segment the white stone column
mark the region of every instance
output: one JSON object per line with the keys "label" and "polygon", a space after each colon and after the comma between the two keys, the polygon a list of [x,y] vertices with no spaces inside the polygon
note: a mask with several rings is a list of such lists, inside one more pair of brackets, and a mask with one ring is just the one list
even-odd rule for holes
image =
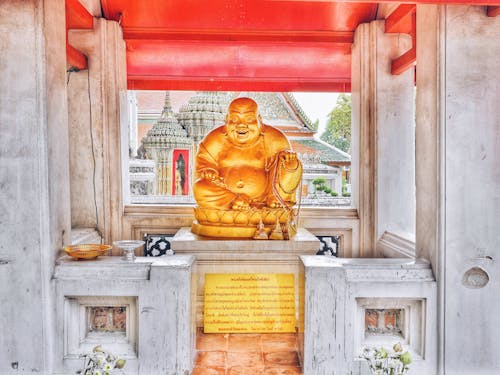
{"label": "white stone column", "polygon": [[134,157],[137,155],[137,150],[139,146],[138,134],[137,99],[135,91],[127,91],[128,107],[128,127],[130,134],[128,139],[129,139],[131,150],[131,156]]}
{"label": "white stone column", "polygon": [[415,221],[414,150],[414,76],[412,68],[400,75],[391,75],[391,61],[402,54],[412,46],[410,36],[397,34],[385,34],[383,21],[375,21],[368,24],[361,24],[356,30],[352,53],[352,137],[353,141],[352,170],[352,195],[353,203],[358,208],[360,220],[360,256],[384,256],[387,246],[378,246],[377,242],[384,233],[388,232],[414,241]]}
{"label": "white stone column", "polygon": [[439,287],[439,374],[494,374],[500,367],[500,358],[497,354],[497,339],[500,335],[500,327],[496,323],[500,301],[494,297],[500,295],[500,266],[496,260],[500,246],[499,230],[500,226],[500,109],[499,105],[500,89],[500,18],[486,17],[485,7],[417,5],[417,12],[417,229],[417,255],[431,259]]}
{"label": "white stone column", "polygon": [[70,43],[88,56],[89,70],[72,73],[68,84],[71,157],[71,189],[72,221],[73,227],[97,227],[107,244],[121,237],[121,223],[123,207],[122,184],[122,153],[128,157],[128,150],[122,150],[121,145],[122,133],[121,126],[127,131],[127,115],[120,112],[127,108],[119,102],[126,99],[126,74],[125,45],[120,27],[117,22],[100,19],[94,19],[94,30],[80,30],[70,32]]}
{"label": "white stone column", "polygon": [[0,374],[7,374],[35,372],[47,374],[52,370],[52,351],[54,344],[54,289],[51,279],[57,252],[69,241],[71,233],[70,220],[67,107],[66,90],[65,11],[64,2],[52,0],[38,1],[0,1],[0,88],[0,208],[2,213],[0,221]]}

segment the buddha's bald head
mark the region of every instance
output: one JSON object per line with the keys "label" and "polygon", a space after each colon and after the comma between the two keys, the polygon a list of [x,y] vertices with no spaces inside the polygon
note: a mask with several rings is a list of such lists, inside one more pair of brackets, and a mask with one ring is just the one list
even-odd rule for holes
{"label": "buddha's bald head", "polygon": [[233,100],[230,104],[228,110],[228,114],[226,118],[226,133],[229,139],[233,144],[241,146],[255,143],[258,139],[261,132],[262,126],[261,118],[258,112],[258,105],[254,100],[244,97]]}
{"label": "buddha's bald head", "polygon": [[230,104],[229,107],[229,112],[235,112],[244,113],[249,112],[258,113],[258,105],[253,99],[245,97],[235,98]]}

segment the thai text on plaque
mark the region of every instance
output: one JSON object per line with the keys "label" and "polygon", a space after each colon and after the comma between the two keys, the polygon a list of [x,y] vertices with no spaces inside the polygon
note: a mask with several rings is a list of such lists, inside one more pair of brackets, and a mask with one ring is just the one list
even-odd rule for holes
{"label": "thai text on plaque", "polygon": [[261,333],[284,332],[295,332],[296,321],[295,302],[295,283],[293,274],[205,274],[204,333]]}

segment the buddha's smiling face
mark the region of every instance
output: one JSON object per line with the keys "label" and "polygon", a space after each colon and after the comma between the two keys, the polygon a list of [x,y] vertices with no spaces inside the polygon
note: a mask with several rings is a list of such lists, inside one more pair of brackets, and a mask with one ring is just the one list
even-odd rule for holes
{"label": "buddha's smiling face", "polygon": [[252,99],[246,98],[238,98],[231,103],[228,114],[226,118],[226,131],[229,141],[235,145],[240,146],[252,145],[258,141],[261,132],[262,124],[257,108],[257,104]]}

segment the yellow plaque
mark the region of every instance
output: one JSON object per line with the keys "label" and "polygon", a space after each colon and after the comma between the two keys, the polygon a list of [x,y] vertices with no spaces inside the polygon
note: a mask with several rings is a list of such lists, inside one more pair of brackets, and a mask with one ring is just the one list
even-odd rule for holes
{"label": "yellow plaque", "polygon": [[295,332],[296,321],[295,304],[295,287],[293,274],[205,274],[204,333],[261,333],[284,332]]}

